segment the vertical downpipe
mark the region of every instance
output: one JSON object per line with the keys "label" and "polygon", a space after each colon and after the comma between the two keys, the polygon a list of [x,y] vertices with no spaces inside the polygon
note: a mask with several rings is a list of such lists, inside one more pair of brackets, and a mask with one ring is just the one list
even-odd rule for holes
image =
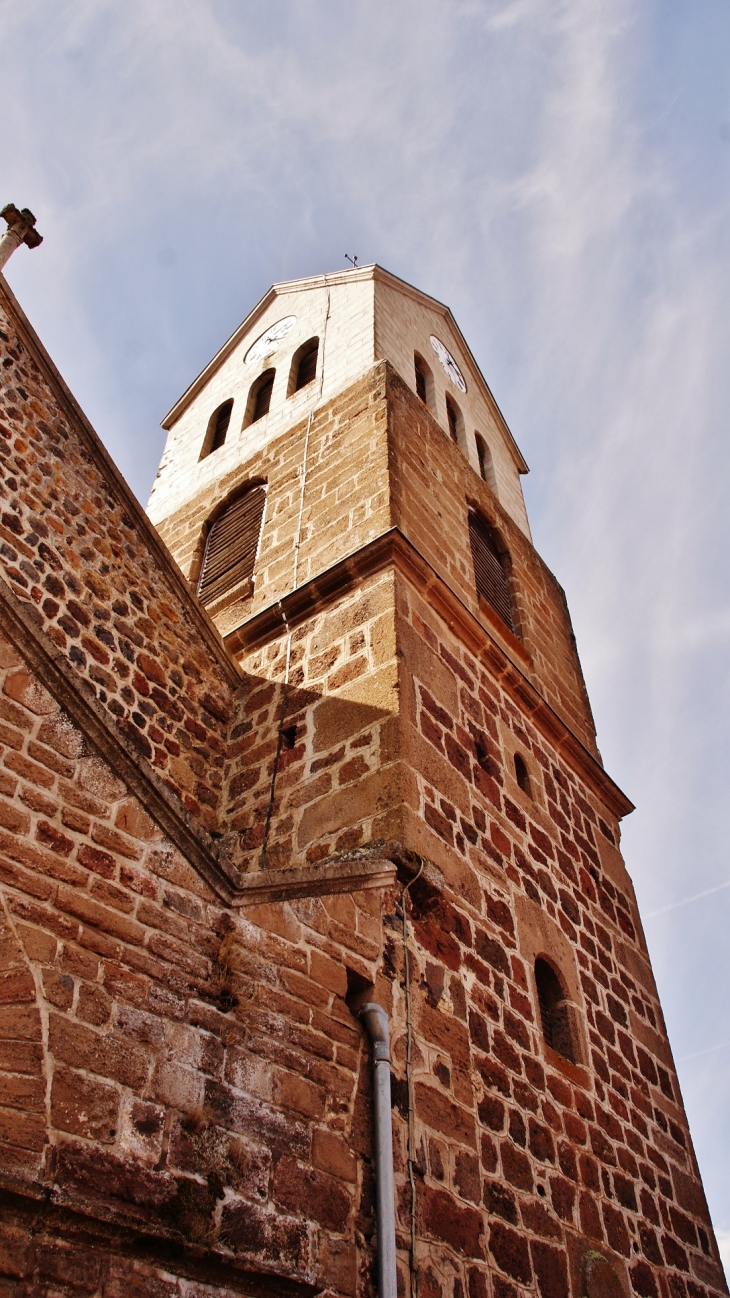
{"label": "vertical downpipe", "polygon": [[392,1132],[389,1035],[388,1016],[383,1008],[375,1003],[366,1003],[359,1008],[357,1015],[365,1027],[372,1045],[374,1138],[375,1152],[377,1241],[378,1245],[377,1265],[379,1298],[397,1298],[395,1230],[395,1199]]}

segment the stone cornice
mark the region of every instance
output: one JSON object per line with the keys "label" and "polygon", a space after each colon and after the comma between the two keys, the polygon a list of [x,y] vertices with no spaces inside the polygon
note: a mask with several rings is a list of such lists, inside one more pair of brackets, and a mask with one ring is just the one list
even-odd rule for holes
{"label": "stone cornice", "polygon": [[65,412],[71,426],[84,442],[101,473],[110,481],[148,547],[170,582],[186,616],[193,622],[219,667],[223,670],[231,684],[240,684],[241,676],[236,664],[225,651],[220,635],[185,579],[164,542],[112,459],[86,416],[63,379],[6,282],[0,273],[0,297],[14,321],[24,343]]}
{"label": "stone cornice", "polygon": [[284,634],[286,621],[292,628],[386,567],[393,566],[408,579],[473,655],[483,662],[520,705],[538,729],[619,819],[634,810],[634,806],[587,748],[529,680],[519,664],[529,666],[529,657],[522,643],[488,611],[481,610],[487,626],[474,615],[396,526],[255,615],[225,638],[224,643],[232,654],[249,652]]}
{"label": "stone cornice", "polygon": [[100,1203],[96,1196],[71,1195],[43,1181],[36,1181],[3,1169],[0,1173],[0,1214],[4,1220],[13,1213],[30,1220],[36,1230],[42,1218],[44,1228],[51,1226],[77,1256],[81,1241],[98,1255],[113,1251],[128,1252],[140,1248],[145,1260],[193,1282],[247,1298],[316,1298],[324,1287],[303,1277],[281,1274],[274,1263],[266,1269],[248,1254],[235,1255],[230,1249],[187,1241],[174,1228],[144,1220],[141,1212],[135,1214]]}

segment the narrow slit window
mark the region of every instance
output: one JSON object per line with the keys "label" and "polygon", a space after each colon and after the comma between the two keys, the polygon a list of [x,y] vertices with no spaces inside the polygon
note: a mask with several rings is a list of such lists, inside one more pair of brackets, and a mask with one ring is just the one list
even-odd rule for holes
{"label": "narrow slit window", "polygon": [[421,362],[416,357],[415,364],[415,371],[416,391],[418,396],[423,403],[427,405],[427,388],[425,371]]}
{"label": "narrow slit window", "polygon": [[482,436],[477,432],[475,438],[480,474],[482,478],[496,494],[496,481],[492,457],[490,450]]}
{"label": "narrow slit window", "polygon": [[256,422],[268,414],[270,406],[275,376],[275,371],[272,369],[265,372],[257,382],[253,399],[253,406],[250,423]]}
{"label": "narrow slit window", "polygon": [[207,447],[203,455],[211,454],[225,444],[233,407],[233,399],[228,399],[214,413],[209,421],[207,439],[206,437]]}
{"label": "narrow slit window", "polygon": [[294,391],[298,391],[315,380],[316,375],[319,343],[317,339],[306,345],[299,357],[297,365]]}
{"label": "narrow slit window", "polygon": [[251,580],[253,574],[265,501],[265,488],[257,485],[232,502],[213,523],[208,534],[198,586],[198,596],[204,605],[211,604],[235,588]]}
{"label": "narrow slit window", "polygon": [[469,530],[475,577],[475,581],[478,597],[485,599],[513,633],[514,626],[507,578],[499,550],[489,528],[476,514],[469,514]]}
{"label": "narrow slit window", "polygon": [[448,426],[450,435],[453,441],[458,445],[458,415],[456,407],[447,395],[446,403]]}
{"label": "narrow slit window", "polygon": [[530,778],[527,766],[521,754],[515,752],[514,757],[515,776],[517,783],[521,790],[528,796],[532,798],[532,792]]}
{"label": "narrow slit window", "polygon": [[535,978],[543,1037],[549,1047],[571,1062],[576,1062],[569,1015],[568,1003],[558,975],[546,959],[539,957],[535,962]]}

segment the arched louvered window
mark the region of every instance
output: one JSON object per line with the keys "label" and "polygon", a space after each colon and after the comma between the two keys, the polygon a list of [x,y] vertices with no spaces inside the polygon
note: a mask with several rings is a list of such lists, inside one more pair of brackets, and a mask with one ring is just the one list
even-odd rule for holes
{"label": "arched louvered window", "polygon": [[319,343],[319,339],[313,339],[302,347],[294,358],[295,372],[293,391],[298,391],[315,380],[316,375]]}
{"label": "arched louvered window", "polygon": [[448,425],[450,435],[453,441],[458,445],[458,433],[459,417],[457,409],[451,398],[447,394],[446,399],[446,405]]}
{"label": "arched louvered window", "polygon": [[252,579],[265,500],[264,486],[255,486],[234,500],[213,523],[208,534],[198,586],[198,595],[203,605],[209,605],[236,587],[240,586]]}
{"label": "arched louvered window", "polygon": [[568,1003],[558,975],[547,960],[539,956],[535,962],[535,978],[543,1036],[546,1044],[571,1062],[576,1062],[574,1045],[572,1036]]}
{"label": "arched louvered window", "polygon": [[507,578],[499,551],[489,527],[475,514],[471,513],[469,517],[469,531],[477,592],[480,598],[484,598],[513,632],[514,628]]}
{"label": "arched louvered window", "polygon": [[210,418],[204,444],[203,457],[219,449],[225,443],[233,407],[233,400],[229,399],[220,405]]}
{"label": "arched louvered window", "polygon": [[267,415],[269,411],[275,376],[275,369],[269,369],[262,374],[253,386],[249,400],[250,416],[249,423],[253,423]]}

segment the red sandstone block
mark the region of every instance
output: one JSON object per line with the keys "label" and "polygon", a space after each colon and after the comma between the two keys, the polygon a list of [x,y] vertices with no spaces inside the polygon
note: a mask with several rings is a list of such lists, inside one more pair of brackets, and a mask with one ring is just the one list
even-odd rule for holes
{"label": "red sandstone block", "polygon": [[41,1151],[46,1141],[46,1119],[44,1113],[29,1113],[13,1108],[0,1107],[0,1141],[14,1149]]}
{"label": "red sandstone block", "polygon": [[[35,847],[23,838],[16,838],[0,831],[0,850],[11,858],[10,862],[0,856],[0,873],[11,886],[20,888],[27,894],[46,900],[53,895],[56,879],[83,886],[84,873],[61,858]],[[30,873],[10,863],[17,861],[32,868],[34,873]],[[50,880],[42,879],[38,874],[50,876]]]}
{"label": "red sandstone block", "polygon": [[74,841],[62,833],[58,828],[47,821],[41,819],[36,826],[36,839],[45,847],[63,857],[68,857],[72,851],[75,845]]}
{"label": "red sandstone block", "polygon": [[4,1223],[0,1222],[0,1273],[5,1277],[21,1278],[25,1276],[28,1263],[27,1259],[30,1242],[29,1232],[8,1222]]}
{"label": "red sandstone block", "polygon": [[323,1117],[325,1109],[325,1095],[321,1089],[301,1076],[275,1069],[273,1073],[273,1097],[275,1102],[285,1108],[289,1108],[306,1116],[318,1119]]}
{"label": "red sandstone block", "polygon": [[130,799],[120,805],[114,822],[116,827],[132,837],[148,842],[161,837],[160,831],[155,823],[141,807],[135,799]]}
{"label": "red sandstone block", "polygon": [[47,715],[58,711],[58,705],[52,697],[26,668],[22,667],[9,674],[3,686],[3,691],[7,696],[23,706],[35,715]]}
{"label": "red sandstone block", "polygon": [[354,1184],[357,1176],[357,1161],[349,1146],[339,1135],[322,1128],[316,1128],[312,1138],[312,1159],[315,1166],[321,1170],[348,1182]]}
{"label": "red sandstone block", "polygon": [[142,854],[141,848],[133,840],[101,823],[95,822],[92,827],[91,836],[94,842],[109,850],[132,860],[139,859]]}
{"label": "red sandstone block", "polygon": [[317,950],[312,950],[310,957],[310,973],[314,982],[340,996],[344,997],[347,992],[347,976],[344,966],[335,962]]}
{"label": "red sandstone block", "polygon": [[89,892],[94,898],[103,904],[108,905],[124,913],[128,914],[133,910],[136,903],[136,899],[114,884],[101,879],[94,878],[90,881]]}
{"label": "red sandstone block", "polygon": [[341,1234],[345,1229],[351,1208],[351,1197],[339,1181],[314,1168],[305,1167],[288,1157],[283,1157],[276,1166],[273,1181],[273,1192],[276,1201],[289,1210],[318,1222],[326,1228]]}
{"label": "red sandstone block", "polygon": [[482,1214],[475,1209],[457,1204],[452,1196],[445,1191],[425,1186],[420,1197],[421,1226],[425,1233],[450,1245],[459,1256],[472,1259],[484,1259],[485,1253],[481,1237],[482,1227]]}
{"label": "red sandstone block", "polygon": [[35,998],[35,984],[30,970],[23,965],[19,964],[14,967],[6,966],[0,978],[0,1003],[20,1004],[26,1002],[33,1002]]}
{"label": "red sandstone block", "polygon": [[29,815],[20,808],[0,799],[0,825],[14,834],[25,835],[29,834],[31,823]]}
{"label": "red sandstone block", "polygon": [[145,937],[145,930],[142,925],[95,901],[88,895],[61,885],[58,891],[58,906],[60,910],[76,917],[104,933],[133,945],[143,945]]}
{"label": "red sandstone block", "polygon": [[16,750],[22,749],[25,739],[25,735],[20,729],[4,724],[0,724],[0,743]]}
{"label": "red sandstone block", "polygon": [[95,1254],[90,1250],[80,1249],[75,1245],[70,1245],[55,1239],[47,1239],[36,1244],[36,1273],[47,1285],[50,1281],[50,1287],[63,1289],[67,1286],[71,1291],[92,1294],[98,1289],[102,1258]]}
{"label": "red sandstone block", "polygon": [[116,1134],[119,1103],[119,1093],[116,1087],[83,1077],[80,1073],[64,1068],[55,1068],[51,1099],[51,1113],[53,1124],[61,1130],[106,1144],[112,1143]]}
{"label": "red sandstone block", "polygon": [[116,862],[114,857],[108,853],[84,843],[77,849],[77,858],[80,863],[101,876],[108,879],[113,878],[116,871]]}
{"label": "red sandstone block", "polygon": [[82,1024],[52,1013],[49,1022],[49,1048],[55,1057],[76,1068],[81,1068],[139,1091],[143,1088],[148,1075],[150,1062],[146,1052],[115,1036],[100,1034]]}
{"label": "red sandstone block", "polygon": [[173,964],[199,978],[207,978],[210,968],[210,962],[193,951],[189,944],[182,942],[167,934],[155,932],[151,935],[148,943],[150,951],[162,960]]}
{"label": "red sandstone block", "polygon": [[419,1081],[416,1085],[416,1099],[417,1111],[421,1120],[433,1129],[474,1149],[476,1148],[476,1136],[473,1116],[465,1109],[455,1104],[434,1088]]}

